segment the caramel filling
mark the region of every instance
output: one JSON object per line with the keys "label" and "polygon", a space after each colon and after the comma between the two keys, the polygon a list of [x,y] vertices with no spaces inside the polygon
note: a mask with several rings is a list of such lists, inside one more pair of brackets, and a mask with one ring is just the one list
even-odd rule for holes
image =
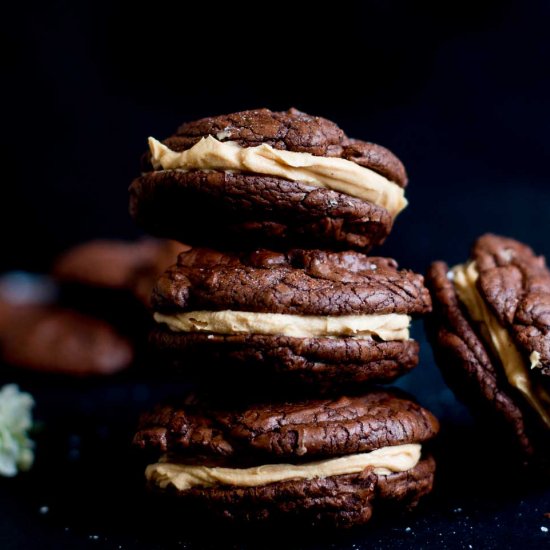
{"label": "caramel filling", "polygon": [[211,136],[203,138],[191,148],[181,152],[174,151],[153,138],[149,138],[152,163],[155,169],[170,170],[214,170],[232,172],[245,172],[279,177],[317,187],[328,188],[373,203],[386,209],[394,217],[407,206],[403,188],[374,171],[343,158],[317,156],[307,153],[278,150],[266,144],[253,147],[243,147],[232,141],[222,142]]}
{"label": "caramel filling", "polygon": [[[546,427],[550,429],[550,396],[542,386],[535,384],[530,380],[528,364],[511,338],[508,332],[500,323],[496,317],[488,308],[478,290],[476,285],[479,275],[475,262],[454,267],[451,272],[453,281],[459,298],[466,308],[471,318],[479,324],[482,336],[493,352],[500,360],[509,383],[520,392],[532,408],[536,411],[543,421]],[[540,358],[538,352],[533,352],[530,356],[529,360],[531,368],[537,364]]]}
{"label": "caramel filling", "polygon": [[240,311],[224,310],[222,311],[198,311],[184,312],[167,315],[156,312],[154,316],[156,323],[165,323],[173,332],[203,332],[228,335],[245,334],[281,335],[300,338],[315,337],[342,337],[346,336],[360,339],[377,337],[385,341],[403,341],[409,339],[410,316],[402,314],[329,316],[306,316],[287,314],[246,312]]}
{"label": "caramel filling", "polygon": [[181,492],[197,486],[208,487],[223,485],[238,487],[252,487],[290,480],[304,480],[349,474],[357,474],[370,467],[377,475],[387,475],[412,469],[418,464],[421,454],[421,444],[406,444],[397,446],[385,447],[366,453],[362,453],[297,465],[289,464],[270,464],[249,468],[229,468],[161,462],[149,465],[145,473],[147,480],[163,490],[170,486]]}

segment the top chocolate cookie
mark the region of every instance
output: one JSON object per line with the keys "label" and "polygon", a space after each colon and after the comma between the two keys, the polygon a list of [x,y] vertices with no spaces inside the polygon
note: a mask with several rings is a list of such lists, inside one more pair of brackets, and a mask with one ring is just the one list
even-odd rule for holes
{"label": "top chocolate cookie", "polygon": [[145,163],[145,173],[130,186],[130,211],[138,223],[151,233],[199,244],[223,246],[239,235],[241,246],[262,244],[281,245],[296,244],[367,249],[383,241],[391,229],[395,217],[407,204],[404,194],[407,178],[403,165],[390,151],[378,145],[348,138],[338,126],[323,118],[311,116],[293,109],[286,112],[277,112],[261,109],[202,119],[182,125],[175,134],[161,143],[150,138],[150,153]]}
{"label": "top chocolate cookie", "polygon": [[408,181],[404,167],[397,157],[387,149],[376,144],[348,138],[336,124],[324,118],[311,116],[292,108],[285,112],[273,112],[268,109],[253,110],[214,117],[209,117],[181,125],[173,136],[163,142],[174,151],[182,151],[190,148],[204,137],[210,135],[221,141],[234,141],[244,147],[252,147],[267,144],[276,149],[309,153],[317,156],[338,157],[353,161],[360,165],[371,169],[383,175],[400,186],[405,187]]}

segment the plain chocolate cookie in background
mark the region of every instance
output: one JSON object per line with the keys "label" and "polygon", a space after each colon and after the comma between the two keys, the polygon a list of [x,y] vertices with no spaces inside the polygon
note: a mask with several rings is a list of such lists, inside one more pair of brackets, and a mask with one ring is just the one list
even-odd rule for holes
{"label": "plain chocolate cookie in background", "polygon": [[130,293],[137,300],[147,307],[150,306],[151,293],[156,281],[168,267],[176,262],[178,254],[189,249],[188,246],[175,241],[144,238],[138,241],[96,240],[83,243],[68,250],[57,258],[52,267],[52,276],[60,283],[85,288],[106,289]]}
{"label": "plain chocolate cookie in background", "polygon": [[[149,310],[151,293],[157,279],[167,267],[176,261],[178,253],[190,248],[178,242],[148,238],[135,242],[108,240],[90,241],[71,248],[54,261],[50,278],[39,276],[35,282],[31,276],[10,283],[10,275],[4,282],[0,291],[0,355],[5,362],[14,367],[42,373],[78,377],[114,374],[129,367],[140,354],[145,345],[151,321]],[[29,285],[37,292],[46,289],[49,295],[46,299],[28,300]]]}
{"label": "plain chocolate cookie in background", "polygon": [[15,305],[2,301],[0,305],[0,356],[5,363],[15,367],[42,373],[66,375],[74,377],[84,377],[114,374],[129,367],[134,358],[134,348],[131,342],[105,321],[71,310],[52,305]]}
{"label": "plain chocolate cookie in background", "polygon": [[187,245],[171,240],[143,238],[136,241],[113,240],[107,239],[89,241],[70,248],[55,259],[51,269],[51,275],[60,287],[59,300],[62,306],[105,320],[133,341],[136,347],[141,350],[146,348],[147,335],[151,324],[150,301],[153,288],[157,280],[166,269],[177,261],[178,253],[190,249]]}

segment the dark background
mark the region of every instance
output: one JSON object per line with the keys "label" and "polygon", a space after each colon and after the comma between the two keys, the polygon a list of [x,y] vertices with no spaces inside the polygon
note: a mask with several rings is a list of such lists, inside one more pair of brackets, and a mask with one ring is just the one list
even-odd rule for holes
{"label": "dark background", "polygon": [[[15,3],[3,7],[1,45],[3,57],[1,150],[3,162],[0,269],[46,270],[54,255],[75,243],[95,237],[133,237],[139,234],[127,215],[127,187],[138,171],[147,136],[167,137],[183,120],[261,106],[284,110],[291,106],[336,120],[350,136],[385,144],[403,160],[410,174],[409,207],[400,216],[388,241],[377,253],[396,257],[402,266],[424,271],[432,259],[463,260],[474,237],[488,230],[525,240],[541,254],[550,255],[550,192],[548,167],[550,155],[550,3],[541,1],[459,2],[342,2],[322,7],[319,2],[211,4],[199,1],[172,3],[69,2]],[[107,546],[112,547],[180,547],[188,544],[185,523],[179,535],[154,527],[131,482],[117,480],[128,463],[127,445],[138,410],[172,388],[161,380],[133,374],[89,385],[22,377],[9,371],[1,378],[17,381],[37,396],[37,416],[45,425],[34,474],[0,485],[0,548]],[[423,343],[422,366],[399,383],[419,396],[443,421],[442,443],[460,454],[440,467],[446,474],[434,502],[412,520],[328,540],[333,547],[408,547],[507,548],[523,542],[540,546],[550,539],[539,528],[550,523],[541,514],[550,511],[549,492],[528,485],[507,491],[511,475],[486,483],[470,453],[483,438],[442,382],[418,325],[414,334]]]}
{"label": "dark background", "polygon": [[44,269],[55,253],[85,238],[137,235],[127,212],[127,187],[139,170],[139,157],[146,147],[146,136],[167,137],[183,120],[260,106],[283,110],[291,106],[335,120],[352,136],[380,143],[392,149],[404,162],[410,175],[409,207],[399,219],[382,253],[395,256],[405,266],[422,271],[433,258],[445,258],[452,262],[463,258],[474,236],[489,230],[526,240],[541,253],[550,253],[547,236],[550,207],[548,164],[550,149],[550,6],[549,2],[353,2],[322,8],[315,2],[257,4],[246,9],[235,1],[212,7],[199,1],[139,6],[114,2],[51,2],[11,5],[9,15],[4,14],[2,48],[5,63],[2,107],[3,203],[8,209],[0,218],[0,234],[4,236],[1,259],[6,268]]}

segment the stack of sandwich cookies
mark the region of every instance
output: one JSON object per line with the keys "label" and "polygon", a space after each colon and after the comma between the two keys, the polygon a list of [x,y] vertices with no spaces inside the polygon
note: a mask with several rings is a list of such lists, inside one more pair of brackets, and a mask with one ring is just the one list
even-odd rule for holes
{"label": "stack of sandwich cookies", "polygon": [[[142,176],[130,186],[130,212],[138,223],[151,234],[187,241],[194,247],[181,253],[176,264],[159,277],[151,298],[156,326],[149,339],[160,363],[168,363],[202,381],[215,398],[190,404],[181,398],[176,406],[161,407],[143,416],[134,444],[157,455],[145,472],[150,487],[162,493],[177,495],[186,503],[198,503],[220,516],[251,522],[282,517],[345,526],[367,522],[374,508],[394,504],[408,509],[432,489],[434,462],[419,446],[437,433],[438,425],[432,415],[407,398],[374,388],[371,384],[391,382],[418,364],[418,345],[409,335],[410,318],[431,311],[431,299],[422,276],[399,268],[393,259],[365,256],[366,251],[385,240],[397,215],[408,204],[403,193],[408,180],[402,164],[391,152],[377,145],[348,138],[333,122],[293,110],[278,113],[263,109],[204,119],[181,126],[175,135],[161,142],[150,138]],[[260,405],[246,405],[253,395]]]}
{"label": "stack of sandwich cookies", "polygon": [[469,262],[450,268],[444,262],[436,262],[431,266],[427,280],[433,296],[434,313],[429,320],[429,328],[438,364],[450,385],[465,402],[471,404],[479,415],[491,419],[494,426],[507,433],[506,443],[509,449],[519,451],[522,457],[548,454],[550,423],[550,274],[543,257],[537,257],[530,248],[514,240],[488,234],[481,237],[475,242]]}
{"label": "stack of sandwich cookies", "polygon": [[130,210],[137,223],[150,233],[219,249],[237,242],[260,246],[283,245],[368,249],[373,245],[382,243],[391,230],[395,218],[407,204],[404,194],[407,178],[403,165],[390,151],[378,145],[348,138],[338,126],[323,118],[310,116],[293,109],[283,113],[262,109],[209,118],[181,125],[175,135],[162,142],[149,138],[150,151],[144,174],[130,186]]}
{"label": "stack of sandwich cookies", "polygon": [[153,308],[158,327],[151,336],[152,344],[163,357],[188,369],[197,363],[204,368],[205,358],[211,358],[203,375],[210,377],[216,360],[230,377],[245,369],[249,378],[263,383],[271,377],[284,384],[294,382],[321,388],[330,388],[376,382],[388,382],[412,369],[418,362],[418,344],[409,337],[410,316],[423,314],[431,309],[431,301],[422,276],[397,268],[395,261],[386,258],[368,257],[360,253],[294,249],[284,253],[261,250],[237,254],[223,253],[205,249],[193,249],[180,255],[177,263],[160,278],[153,292]]}
{"label": "stack of sandwich cookies", "polygon": [[216,515],[235,520],[255,521],[293,516],[315,524],[345,526],[365,523],[370,519],[373,508],[391,505],[401,508],[413,507],[422,496],[431,491],[435,466],[432,458],[422,450],[422,445],[438,432],[438,421],[427,411],[408,399],[387,391],[373,391],[364,396],[331,400],[313,400],[289,403],[266,403],[227,409],[205,402],[161,407],[143,417],[134,441],[135,445],[161,455],[161,460],[146,467],[146,476],[151,489],[178,496],[192,505],[208,509]]}

